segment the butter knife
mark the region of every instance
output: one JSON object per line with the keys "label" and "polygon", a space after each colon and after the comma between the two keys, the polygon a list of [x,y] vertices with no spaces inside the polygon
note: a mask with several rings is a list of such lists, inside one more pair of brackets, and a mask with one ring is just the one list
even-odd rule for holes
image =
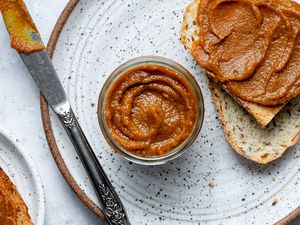
{"label": "butter knife", "polygon": [[[22,0],[9,1],[0,8],[3,18],[11,39],[11,45],[18,51],[20,56],[36,84],[45,98],[51,108],[58,118],[72,142],[87,173],[93,186],[107,222],[111,225],[130,225],[125,209],[121,201],[105,173],[83,132],[73,112],[62,85],[50,58],[40,37],[39,33],[30,16],[25,5]],[[20,28],[21,23],[24,27]]]}

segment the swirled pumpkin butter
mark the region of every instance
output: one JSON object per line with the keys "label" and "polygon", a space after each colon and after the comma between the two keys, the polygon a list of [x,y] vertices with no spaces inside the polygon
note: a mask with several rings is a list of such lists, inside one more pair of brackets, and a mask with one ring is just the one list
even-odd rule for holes
{"label": "swirled pumpkin butter", "polygon": [[105,118],[111,137],[122,147],[128,151],[141,156],[147,157],[164,155],[186,140],[190,135],[194,127],[197,115],[197,98],[192,88],[187,80],[175,71],[169,68],[157,65],[145,65],[132,68],[124,73],[114,82],[107,95],[105,105]]}
{"label": "swirled pumpkin butter", "polygon": [[300,5],[290,0],[201,0],[198,9],[197,23],[199,24],[199,39],[193,43],[191,52],[199,64],[212,74],[217,81],[221,83],[235,96],[246,101],[264,105],[276,105],[285,103],[296,96],[300,93],[300,39],[299,35],[300,27]]}

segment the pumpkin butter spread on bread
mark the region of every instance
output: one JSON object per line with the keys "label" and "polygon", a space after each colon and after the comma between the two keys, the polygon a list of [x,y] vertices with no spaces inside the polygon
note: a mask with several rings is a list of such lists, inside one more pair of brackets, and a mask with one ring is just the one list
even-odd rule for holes
{"label": "pumpkin butter spread on bread", "polygon": [[28,209],[26,205],[22,199],[16,188],[9,178],[0,167],[0,224],[11,225],[33,225],[33,224],[28,213]]}
{"label": "pumpkin butter spread on bread", "polygon": [[181,38],[182,42],[200,66],[204,68],[209,78],[209,83],[213,101],[216,107],[227,138],[233,149],[240,154],[254,161],[261,163],[267,163],[281,156],[287,148],[295,144],[300,137],[300,35],[300,6],[295,2],[288,0],[195,0],[186,8],[181,29]]}

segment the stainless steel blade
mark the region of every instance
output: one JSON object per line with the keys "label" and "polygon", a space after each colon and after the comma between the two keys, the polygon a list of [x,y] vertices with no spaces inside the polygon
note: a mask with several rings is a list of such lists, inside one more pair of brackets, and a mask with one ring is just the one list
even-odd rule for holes
{"label": "stainless steel blade", "polygon": [[35,82],[40,90],[47,101],[52,110],[59,114],[61,113],[62,109],[68,107],[69,104],[64,90],[55,69],[53,64],[46,50],[42,51],[29,54],[19,53],[23,61]]}

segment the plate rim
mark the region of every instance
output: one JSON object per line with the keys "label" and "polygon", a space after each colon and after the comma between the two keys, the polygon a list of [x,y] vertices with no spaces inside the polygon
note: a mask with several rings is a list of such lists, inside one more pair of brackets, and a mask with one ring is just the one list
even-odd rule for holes
{"label": "plate rim", "polygon": [[[25,164],[27,164],[29,168],[29,171],[33,174],[32,178],[34,182],[37,189],[37,196],[40,196],[40,201],[37,205],[40,210],[39,213],[40,216],[37,219],[37,224],[40,225],[44,224],[45,220],[45,194],[42,181],[39,173],[35,163],[29,154],[24,151],[22,147],[13,139],[11,137],[8,132],[4,129],[0,127],[0,136],[1,136],[6,139],[6,141],[10,142],[21,156],[24,160]],[[30,217],[32,217],[31,214]]]}
{"label": "plate rim", "polygon": [[[61,155],[57,145],[56,140],[52,128],[49,111],[49,107],[44,97],[40,93],[40,104],[42,121],[45,134],[50,150],[55,161],[61,173],[68,184],[75,193],[84,204],[94,213],[103,220],[106,220],[102,211],[85,193],[79,186],[69,171],[66,165],[64,160]],[[67,4],[60,15],[53,29],[48,42],[47,46],[47,50],[51,58],[52,58],[58,39],[62,30],[70,15],[73,11],[77,4],[81,0],[70,0]],[[274,224],[279,225],[283,225],[289,223],[300,215],[300,206]]]}

